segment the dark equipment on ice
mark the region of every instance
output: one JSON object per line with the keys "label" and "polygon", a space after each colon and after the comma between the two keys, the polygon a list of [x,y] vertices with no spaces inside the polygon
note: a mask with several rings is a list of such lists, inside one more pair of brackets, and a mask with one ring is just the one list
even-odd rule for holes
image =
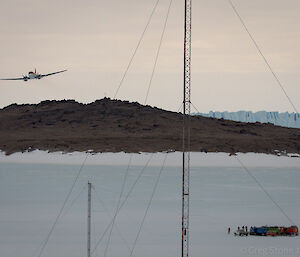
{"label": "dark equipment on ice", "polygon": [[249,233],[247,230],[243,229],[239,229],[235,232],[234,233],[235,236],[246,236],[250,235],[255,236],[298,236],[299,234],[299,230],[297,226],[284,227],[282,226],[264,226],[260,227],[251,227]]}

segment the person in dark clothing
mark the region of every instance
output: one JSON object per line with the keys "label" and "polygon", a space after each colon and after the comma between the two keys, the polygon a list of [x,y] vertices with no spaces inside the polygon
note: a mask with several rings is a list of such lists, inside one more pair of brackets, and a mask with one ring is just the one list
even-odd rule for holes
{"label": "person in dark clothing", "polygon": [[228,228],[228,234],[230,234],[230,230],[231,230],[229,226]]}

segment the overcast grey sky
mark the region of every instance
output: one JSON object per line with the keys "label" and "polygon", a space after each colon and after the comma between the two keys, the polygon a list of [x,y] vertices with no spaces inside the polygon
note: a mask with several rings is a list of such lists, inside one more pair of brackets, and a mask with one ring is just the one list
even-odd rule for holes
{"label": "overcast grey sky", "polygon": [[[0,81],[0,107],[15,103],[37,103],[42,100],[51,99],[75,99],[81,102],[90,102],[105,96],[112,97],[117,87],[142,32],[156,0],[111,0],[107,1],[85,0],[39,0],[0,0],[0,47],[1,78],[19,76],[35,68],[42,74],[62,69],[68,69],[67,73],[61,74],[38,81]],[[294,111],[277,84],[226,0],[193,0],[192,102],[202,112],[213,110],[225,111],[250,110]],[[233,0],[245,22],[272,66],[298,110],[300,109],[300,28],[300,0]],[[184,0],[174,0],[159,58],[157,68],[149,95],[148,104],[171,110],[177,110],[182,100],[183,70],[183,22]],[[117,97],[125,100],[144,102],[148,84],[169,0],[161,0],[152,22]]]}

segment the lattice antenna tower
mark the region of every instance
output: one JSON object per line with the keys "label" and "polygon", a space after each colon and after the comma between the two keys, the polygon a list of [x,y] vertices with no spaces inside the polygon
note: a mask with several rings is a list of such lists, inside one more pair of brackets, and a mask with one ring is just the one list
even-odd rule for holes
{"label": "lattice antenna tower", "polygon": [[182,253],[181,257],[189,257],[189,205],[190,183],[190,117],[191,95],[191,22],[192,0],[185,0],[185,10],[184,33],[184,76],[183,109],[183,156],[182,179]]}
{"label": "lattice antenna tower", "polygon": [[92,186],[91,182],[88,182],[88,210],[87,225],[87,257],[91,257],[91,194]]}

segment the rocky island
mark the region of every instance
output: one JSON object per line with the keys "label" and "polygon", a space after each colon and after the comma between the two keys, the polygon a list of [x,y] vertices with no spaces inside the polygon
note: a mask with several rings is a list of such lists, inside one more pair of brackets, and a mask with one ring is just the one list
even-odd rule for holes
{"label": "rocky island", "polygon": [[[0,110],[0,149],[7,154],[34,150],[61,151],[67,152],[91,150],[95,152],[145,152],[182,151],[182,114],[164,110],[154,107],[142,105],[136,102],[131,103],[127,101],[115,100],[105,98],[88,104],[79,103],[73,100],[49,101],[44,101],[38,104],[10,105]],[[300,153],[300,129],[281,127],[270,124],[235,122],[221,119],[209,118],[198,116],[191,116],[191,151],[214,152],[225,152],[229,153],[244,152],[267,153],[274,154],[278,152]]]}

